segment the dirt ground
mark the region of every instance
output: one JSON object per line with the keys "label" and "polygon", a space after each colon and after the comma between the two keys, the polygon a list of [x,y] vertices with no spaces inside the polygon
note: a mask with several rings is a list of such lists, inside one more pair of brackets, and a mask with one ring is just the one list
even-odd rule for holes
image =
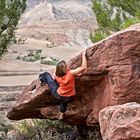
{"label": "dirt ground", "polygon": [[[82,52],[84,49],[85,48],[77,47],[78,48],[70,47],[59,46],[51,47],[46,47],[46,45],[47,41],[32,39],[34,38],[28,38],[25,42],[24,44],[13,44],[9,46],[8,51],[8,52],[4,54],[0,61],[0,86],[12,86],[25,85],[29,84],[32,80],[36,79],[38,75],[41,71],[44,71],[50,69],[55,68],[55,66],[40,64],[41,63],[37,61],[35,62],[27,62],[20,60],[17,59],[17,56],[22,56],[26,55],[32,50],[38,50],[38,49],[42,50],[42,53],[43,57],[49,58],[53,58],[59,60],[64,60],[68,61],[71,58]],[[27,72],[27,76],[26,74]]]}

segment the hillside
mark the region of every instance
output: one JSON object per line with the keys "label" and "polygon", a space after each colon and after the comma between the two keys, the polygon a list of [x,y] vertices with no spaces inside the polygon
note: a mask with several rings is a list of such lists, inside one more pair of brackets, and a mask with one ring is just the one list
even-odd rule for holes
{"label": "hillside", "polygon": [[71,0],[72,1],[61,0],[63,1],[42,1],[44,2],[33,1],[29,0],[31,1],[27,1],[27,9],[23,15],[21,20],[20,21],[18,26],[17,35],[22,36],[26,38],[30,37],[33,38],[45,40],[48,40],[58,45],[68,46],[73,47],[88,47],[92,45],[92,43],[89,38],[90,33],[92,33],[97,26],[97,24],[95,16],[91,8],[91,2],[90,0],[84,1],[85,2],[79,0],[75,1]]}

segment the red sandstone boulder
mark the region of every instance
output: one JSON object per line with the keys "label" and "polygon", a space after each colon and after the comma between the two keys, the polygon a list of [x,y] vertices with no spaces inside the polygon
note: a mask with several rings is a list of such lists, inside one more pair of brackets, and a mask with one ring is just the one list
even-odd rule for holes
{"label": "red sandstone boulder", "polygon": [[139,140],[140,138],[140,105],[134,102],[132,103],[125,103],[127,104],[113,106],[107,107],[103,109],[99,112],[99,119],[101,132],[103,139],[104,140]]}
{"label": "red sandstone boulder", "polygon": [[[104,108],[108,106],[126,103],[129,102],[136,102],[140,103],[140,24],[139,24],[117,33],[97,43],[93,46],[87,49],[87,56],[88,68],[82,74],[82,75],[76,78],[76,89],[77,95],[72,99],[71,103],[69,103],[67,112],[66,112],[64,121],[69,124],[74,125],[82,125],[94,126],[94,124],[99,122],[99,111]],[[34,95],[29,93],[29,92],[35,84],[35,81],[30,85],[23,91],[16,104],[8,113],[7,116],[9,119],[18,120],[28,118],[42,118],[57,119],[59,114],[59,104],[57,100],[51,95],[49,90],[47,86],[40,87]],[[68,64],[70,68],[75,68],[81,65],[81,54],[70,60]]]}

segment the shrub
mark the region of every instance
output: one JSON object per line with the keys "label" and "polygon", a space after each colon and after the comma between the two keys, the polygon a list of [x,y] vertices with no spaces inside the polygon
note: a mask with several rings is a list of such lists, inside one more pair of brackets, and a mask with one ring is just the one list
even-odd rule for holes
{"label": "shrub", "polygon": [[37,61],[41,59],[41,54],[42,50],[39,49],[39,50],[34,51],[36,52],[32,51],[31,51],[26,55],[22,57],[21,56],[17,56],[17,59],[21,59],[21,60],[29,62],[33,62]]}
{"label": "shrub", "polygon": [[90,39],[91,39],[93,43],[97,42],[107,37],[109,35],[107,33],[102,31],[103,30],[96,30],[95,33],[91,34],[90,35]]}
{"label": "shrub", "polygon": [[41,62],[41,64],[50,65],[56,65],[57,64],[59,60],[55,59],[51,59],[53,60],[41,60],[40,64]]}
{"label": "shrub", "polygon": [[93,4],[93,10],[96,16],[96,17],[99,27],[97,31],[91,35],[90,36],[91,40],[94,42],[96,42],[105,38],[111,34],[113,32],[115,32],[127,27],[140,21],[140,4],[139,0],[128,0],[130,1],[122,0],[103,0],[105,1],[97,0],[92,0]]}
{"label": "shrub", "polygon": [[1,0],[0,3],[0,56],[6,51],[7,47],[7,46],[10,42],[14,35],[14,31],[20,17],[20,16],[25,9],[26,5],[26,0],[8,0],[10,1]]}
{"label": "shrub", "polygon": [[18,133],[26,135],[29,139],[39,139],[38,136],[41,136],[42,139],[47,139],[53,137],[51,136],[55,136],[68,131],[72,130],[74,129],[70,126],[63,123],[59,121],[50,120],[44,119],[45,120],[33,119],[35,120],[31,120],[30,119],[31,123],[28,123],[28,120],[21,121],[18,125],[16,125],[14,129],[18,132]]}

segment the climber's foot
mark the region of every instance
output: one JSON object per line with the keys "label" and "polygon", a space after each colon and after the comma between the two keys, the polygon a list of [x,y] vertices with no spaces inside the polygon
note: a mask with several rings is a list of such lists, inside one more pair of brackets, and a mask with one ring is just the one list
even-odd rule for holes
{"label": "climber's foot", "polygon": [[64,118],[64,113],[60,112],[59,120],[63,120]]}

